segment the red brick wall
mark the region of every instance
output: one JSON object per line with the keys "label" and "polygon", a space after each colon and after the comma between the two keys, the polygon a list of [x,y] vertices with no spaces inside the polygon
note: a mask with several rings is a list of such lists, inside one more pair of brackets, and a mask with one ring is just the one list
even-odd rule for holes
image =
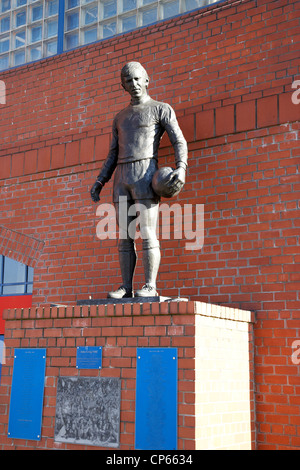
{"label": "red brick wall", "polygon": [[[6,364],[2,368],[2,377],[0,391],[0,449],[96,449],[88,446],[60,443],[54,441],[57,383],[58,376],[121,377],[120,450],[134,449],[135,425],[135,403],[137,347],[178,348],[178,449],[189,450],[206,448],[208,436],[216,449],[225,445],[235,449],[251,449],[251,442],[256,435],[250,433],[254,426],[253,379],[253,338],[250,312],[216,306],[207,306],[201,303],[183,302],[131,304],[20,309],[5,311],[7,329],[5,337]],[[41,440],[37,441],[7,438],[7,434],[14,350],[20,348],[46,348],[46,363],[44,401]],[[76,350],[77,346],[102,346],[102,370],[76,369]],[[218,425],[210,417],[206,422],[198,423],[200,416],[194,412],[201,396],[201,404],[205,398],[206,402],[201,417],[213,406],[215,417],[217,409]],[[208,361],[195,361],[195,348],[200,340],[210,356]],[[227,343],[228,360],[233,351],[239,352],[225,364],[219,359],[224,357],[223,343]],[[230,399],[238,389],[240,393],[233,404]],[[217,427],[218,432],[216,438],[208,432]],[[249,394],[249,399],[241,397],[242,392]],[[208,362],[212,371],[204,371]],[[229,345],[228,336],[232,340]]]}
{"label": "red brick wall", "polygon": [[[7,90],[7,103],[1,107],[1,224],[41,240],[46,244],[36,266],[34,300],[35,304],[48,305],[52,302],[72,303],[87,296],[105,296],[108,289],[120,282],[115,239],[100,242],[95,236],[96,208],[89,199],[89,189],[107,152],[112,116],[129,101],[120,88],[119,70],[126,61],[136,59],[144,64],[151,77],[150,92],[153,98],[166,101],[175,108],[189,145],[189,167],[186,187],[180,197],[180,203],[205,204],[205,236],[203,250],[187,253],[181,240],[162,240],[164,255],[157,286],[163,295],[180,295],[199,300],[250,309],[256,312],[256,381],[258,448],[299,448],[299,366],[291,361],[293,341],[299,337],[299,178],[297,173],[299,161],[299,128],[300,106],[292,103],[292,82],[299,78],[299,4],[296,0],[280,1],[228,1],[160,24],[1,74]],[[172,161],[172,151],[165,139],[161,154],[161,164]],[[111,187],[111,183],[103,190],[103,202],[111,202]],[[136,279],[138,284],[143,283],[142,268],[139,263]]]}

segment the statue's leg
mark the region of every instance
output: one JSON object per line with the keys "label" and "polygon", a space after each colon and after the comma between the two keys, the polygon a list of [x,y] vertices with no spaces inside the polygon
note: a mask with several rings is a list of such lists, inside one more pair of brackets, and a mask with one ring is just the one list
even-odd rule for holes
{"label": "statue's leg", "polygon": [[133,202],[128,201],[126,204],[122,203],[121,209],[119,203],[115,203],[117,221],[119,228],[119,236],[120,236],[118,244],[119,257],[119,261],[122,279],[122,286],[115,291],[109,292],[108,297],[117,299],[124,298],[133,297],[133,279],[137,258],[135,247],[134,239],[129,236],[128,230],[129,224],[136,218],[128,215],[128,211]]}
{"label": "statue's leg", "polygon": [[136,265],[137,258],[134,244],[132,241],[126,244],[127,240],[120,240],[118,248],[119,252],[119,261],[121,272],[123,286],[129,291],[132,291],[133,283],[133,278]]}
{"label": "statue's leg", "polygon": [[156,287],[156,280],[160,264],[160,260],[161,258],[159,242],[156,235],[156,229],[157,225],[159,204],[150,200],[143,200],[137,205],[139,208],[140,228],[142,239],[143,261],[145,280],[145,284],[142,289],[136,291],[136,296],[141,297],[157,296]]}

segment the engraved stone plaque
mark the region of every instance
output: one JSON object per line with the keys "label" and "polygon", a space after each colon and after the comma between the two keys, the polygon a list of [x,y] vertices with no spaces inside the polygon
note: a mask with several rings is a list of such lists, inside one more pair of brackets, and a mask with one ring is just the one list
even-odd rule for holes
{"label": "engraved stone plaque", "polygon": [[115,378],[103,377],[99,378],[75,377],[59,377],[57,387],[56,419],[55,424],[55,441],[105,447],[111,447],[115,448],[119,447],[120,421],[121,381],[119,378]]}

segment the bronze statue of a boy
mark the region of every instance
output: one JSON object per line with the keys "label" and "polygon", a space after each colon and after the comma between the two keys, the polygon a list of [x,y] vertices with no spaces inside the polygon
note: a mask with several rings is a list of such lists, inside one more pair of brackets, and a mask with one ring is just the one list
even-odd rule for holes
{"label": "bronze statue of a boy", "polygon": [[[91,190],[92,200],[97,203],[100,199],[99,195],[104,185],[112,176],[115,170],[113,190],[113,201],[115,205],[119,229],[127,230],[127,237],[122,237],[118,243],[119,257],[122,279],[122,285],[115,291],[109,293],[107,297],[117,299],[132,297],[147,297],[158,296],[156,289],[156,280],[160,262],[160,248],[156,233],[159,203],[160,198],[154,191],[151,184],[153,176],[158,168],[158,149],[162,135],[166,131],[174,148],[176,168],[173,172],[168,184],[174,191],[178,191],[184,186],[187,163],[187,144],[180,129],[173,109],[168,104],[152,100],[148,93],[149,78],[146,71],[139,62],[130,62],[122,68],[121,75],[122,86],[131,96],[131,103],[116,115],[113,122],[112,139],[110,150],[97,179]],[[120,227],[119,206],[121,197],[127,201],[127,215],[132,204],[140,204],[143,208],[139,215],[140,230],[142,235],[142,245],[145,285],[133,295],[133,278],[137,259],[135,247],[134,237],[129,236],[128,228],[134,217],[126,216],[126,227]]]}

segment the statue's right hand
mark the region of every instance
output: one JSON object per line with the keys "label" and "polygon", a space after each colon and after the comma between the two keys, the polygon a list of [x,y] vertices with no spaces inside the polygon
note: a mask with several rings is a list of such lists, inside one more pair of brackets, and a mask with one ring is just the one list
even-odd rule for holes
{"label": "statue's right hand", "polygon": [[92,187],[90,192],[92,200],[96,203],[96,202],[100,201],[100,197],[99,196],[103,186],[99,181],[96,181]]}

